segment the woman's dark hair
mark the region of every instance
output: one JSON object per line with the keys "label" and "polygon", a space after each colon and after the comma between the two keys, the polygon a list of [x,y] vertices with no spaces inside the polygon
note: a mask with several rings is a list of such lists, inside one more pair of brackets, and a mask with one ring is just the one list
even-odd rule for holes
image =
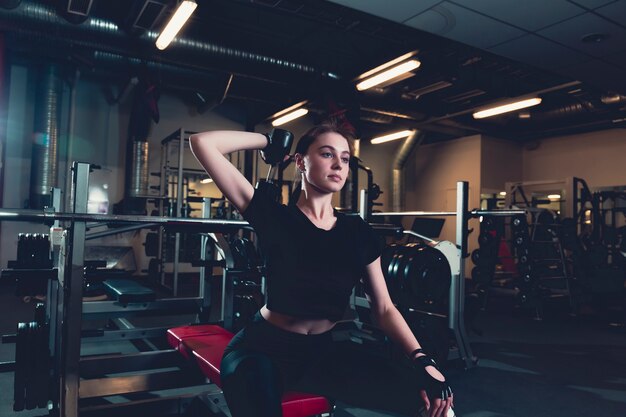
{"label": "woman's dark hair", "polygon": [[296,146],[295,152],[305,156],[310,146],[320,135],[328,133],[336,133],[346,138],[351,155],[354,153],[354,135],[349,131],[330,123],[326,123],[314,127],[308,130],[299,140]]}
{"label": "woman's dark hair", "polygon": [[[354,155],[354,136],[352,132],[331,123],[325,123],[312,127],[299,139],[294,152],[305,156],[311,144],[321,135],[328,133],[337,133],[346,139],[349,147],[350,154]],[[296,168],[296,177],[293,184],[293,191],[290,200],[290,204],[295,204],[299,198],[301,190],[301,185],[300,183],[301,177]]]}

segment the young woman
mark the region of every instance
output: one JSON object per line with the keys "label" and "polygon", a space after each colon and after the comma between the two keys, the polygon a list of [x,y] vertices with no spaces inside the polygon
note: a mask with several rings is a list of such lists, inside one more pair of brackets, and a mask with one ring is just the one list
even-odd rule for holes
{"label": "young woman", "polygon": [[[403,318],[390,300],[380,263],[381,249],[374,231],[361,218],[337,213],[331,205],[332,195],[343,187],[348,176],[352,145],[350,134],[330,125],[321,125],[310,130],[299,141],[293,158],[301,180],[301,192],[295,204],[287,206],[278,203],[267,193],[255,189],[223,155],[248,148],[268,151],[280,138],[249,132],[215,131],[191,135],[191,150],[222,192],[254,228],[265,256],[268,274],[267,301],[248,326],[236,335],[225,352],[221,366],[221,377],[225,396],[233,417],[281,417],[281,396],[284,391],[297,391],[318,394],[359,407],[383,410],[414,416],[425,407],[428,417],[445,417],[452,404],[452,392],[433,360],[425,354]],[[362,277],[365,282],[371,302],[371,314],[378,327],[405,352],[414,365],[412,369],[348,344],[332,343],[331,331],[346,309],[352,289]],[[284,135],[286,131],[275,130],[273,136]]]}

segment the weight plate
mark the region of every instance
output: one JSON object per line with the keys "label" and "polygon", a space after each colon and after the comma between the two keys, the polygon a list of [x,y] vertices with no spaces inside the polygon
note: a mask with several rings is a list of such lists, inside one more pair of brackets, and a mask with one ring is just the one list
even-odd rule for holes
{"label": "weight plate", "polygon": [[14,400],[13,407],[14,411],[20,411],[24,410],[25,402],[25,393],[26,377],[28,357],[28,323],[19,322],[17,326],[16,336],[15,355],[14,389]]}
{"label": "weight plate", "polygon": [[478,240],[479,244],[481,247],[485,247],[489,246],[493,243],[495,239],[493,235],[490,233],[486,232],[482,232],[479,236]]}

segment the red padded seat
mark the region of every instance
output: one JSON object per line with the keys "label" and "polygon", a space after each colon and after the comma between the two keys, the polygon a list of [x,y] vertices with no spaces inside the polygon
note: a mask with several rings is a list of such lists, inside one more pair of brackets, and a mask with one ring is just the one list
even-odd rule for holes
{"label": "red padded seat", "polygon": [[[200,336],[216,336],[221,335],[228,338],[228,342],[222,347],[222,353],[228,343],[234,335],[230,332],[223,328],[215,325],[193,325],[173,328],[168,330],[167,337],[168,344],[174,349],[178,350],[182,355],[188,359],[191,359],[192,351],[184,345],[183,341],[192,338],[197,338]],[[217,363],[219,366],[219,361]]]}
{"label": "red padded seat", "polygon": [[[220,371],[219,367],[225,349],[234,335],[221,327],[214,325],[196,325],[194,326],[185,326],[169,329],[167,333],[167,340],[171,347],[177,350],[185,357],[189,359],[195,358],[196,362],[206,377],[221,388]],[[332,406],[325,397],[305,393],[293,392],[288,392],[283,395],[282,401],[283,417],[306,417],[331,412]]]}

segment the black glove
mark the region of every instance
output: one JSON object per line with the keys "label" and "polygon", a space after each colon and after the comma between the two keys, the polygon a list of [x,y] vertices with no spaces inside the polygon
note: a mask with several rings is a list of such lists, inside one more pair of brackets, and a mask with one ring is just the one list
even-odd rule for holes
{"label": "black glove", "polygon": [[438,398],[445,400],[452,396],[452,391],[447,382],[443,381],[443,382],[436,379],[425,369],[428,366],[433,366],[435,369],[440,370],[439,369],[435,361],[427,355],[416,357],[412,361],[414,369],[423,377],[422,379],[427,382],[424,387],[429,399]]}
{"label": "black glove", "polygon": [[274,166],[279,164],[284,160],[285,156],[289,154],[293,143],[293,134],[289,131],[281,129],[273,129],[268,133],[264,134],[267,139],[267,145],[264,149],[260,150],[261,157],[265,163]]}

